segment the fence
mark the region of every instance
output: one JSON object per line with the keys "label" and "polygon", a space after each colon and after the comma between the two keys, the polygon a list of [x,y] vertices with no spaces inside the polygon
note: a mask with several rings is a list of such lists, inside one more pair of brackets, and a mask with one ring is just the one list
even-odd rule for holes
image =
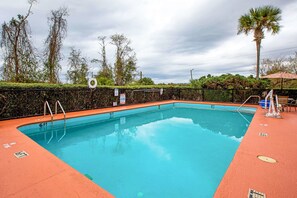
{"label": "fence", "polygon": [[[44,101],[48,101],[52,109],[54,108],[54,103],[58,100],[61,102],[66,112],[109,107],[113,106],[113,102],[120,103],[120,96],[114,96],[114,89],[110,88],[98,88],[94,89],[84,88],[41,88],[37,89],[27,88],[0,88],[0,120],[39,115],[43,115],[43,107]],[[263,99],[267,90],[252,89],[240,90],[211,90],[188,88],[163,88],[163,94],[160,93],[160,89],[128,89],[119,89],[119,95],[124,92],[126,95],[126,105],[133,104],[175,99],[180,100],[206,101],[215,102],[222,102],[241,103],[251,95],[260,95]],[[297,90],[276,90],[275,93],[279,95],[288,95],[293,98],[297,98]],[[250,103],[256,103],[258,100],[251,100]]]}

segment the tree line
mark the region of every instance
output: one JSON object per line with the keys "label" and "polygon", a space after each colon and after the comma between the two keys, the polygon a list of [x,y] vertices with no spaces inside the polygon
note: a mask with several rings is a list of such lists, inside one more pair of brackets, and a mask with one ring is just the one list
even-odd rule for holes
{"label": "tree line", "polygon": [[[13,18],[8,22],[3,23],[1,29],[0,45],[3,51],[3,64],[1,68],[1,76],[3,80],[13,82],[37,82],[60,83],[59,74],[62,68],[60,62],[62,59],[62,51],[63,42],[67,34],[67,16],[69,16],[68,9],[64,7],[51,11],[48,20],[49,27],[48,34],[45,40],[41,55],[39,54],[37,49],[33,45],[31,31],[28,18],[32,13],[32,8],[36,0],[28,0],[29,6],[26,14],[22,15],[20,14]],[[136,58],[136,54],[131,47],[131,42],[127,37],[122,34],[115,34],[109,37],[111,45],[115,46],[115,62],[112,66],[107,60],[106,53],[106,46],[108,43],[106,36],[99,36],[98,38],[100,49],[100,57],[97,59],[92,59],[90,62],[96,64],[100,67],[99,71],[95,76],[100,84],[109,85],[125,85],[134,81],[137,73]],[[89,63],[86,57],[83,57],[81,51],[72,47],[68,59],[68,64],[69,68],[66,75],[68,80],[74,84],[86,84],[89,70]]]}

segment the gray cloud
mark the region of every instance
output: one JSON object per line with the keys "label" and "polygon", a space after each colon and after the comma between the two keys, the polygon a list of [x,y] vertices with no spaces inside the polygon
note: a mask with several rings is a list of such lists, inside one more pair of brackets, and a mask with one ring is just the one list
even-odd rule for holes
{"label": "gray cloud", "polygon": [[[247,13],[250,8],[265,5],[273,5],[281,8],[283,12],[282,30],[279,35],[271,37],[268,33],[263,42],[262,57],[275,57],[292,53],[297,50],[295,21],[296,17],[297,2],[293,0],[256,0],[246,1],[230,0],[202,1],[190,0],[186,1],[178,0],[165,0],[161,1],[153,0],[128,0],[124,1],[112,0],[88,0],[84,1],[74,0],[43,0],[34,6],[29,20],[32,30],[33,42],[40,52],[43,50],[43,43],[48,33],[47,18],[52,10],[64,6],[68,7],[69,11],[68,24],[68,35],[64,42],[63,52],[64,58],[62,62],[63,70],[61,75],[63,76],[67,70],[67,59],[70,47],[75,47],[81,50],[84,55],[90,59],[98,57],[99,47],[97,37],[102,35],[109,36],[116,33],[124,33],[132,42],[132,46],[137,54],[139,70],[143,71],[144,75],[152,78],[158,82],[188,82],[190,69],[195,68],[194,72],[197,77],[210,73],[214,74],[229,73],[251,74],[255,63],[255,47],[252,36],[237,35],[237,27],[238,19],[242,14]],[[26,0],[0,2],[0,20],[8,21],[19,13],[26,13],[28,5]],[[110,45],[107,50],[109,62],[113,63],[114,55],[114,48]],[[93,66],[91,70],[95,72],[99,69]]]}

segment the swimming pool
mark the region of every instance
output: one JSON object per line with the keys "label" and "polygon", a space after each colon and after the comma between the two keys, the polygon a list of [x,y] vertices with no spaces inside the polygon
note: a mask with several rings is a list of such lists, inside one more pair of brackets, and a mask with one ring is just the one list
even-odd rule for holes
{"label": "swimming pool", "polygon": [[28,125],[18,128],[24,133],[45,148],[70,165],[118,198],[133,197],[173,197],[212,197],[219,183],[228,167],[253,116],[255,108],[244,108],[242,113],[237,112],[236,107],[200,104],[178,103],[169,104],[96,115],[69,119],[65,121],[57,121],[53,123]]}

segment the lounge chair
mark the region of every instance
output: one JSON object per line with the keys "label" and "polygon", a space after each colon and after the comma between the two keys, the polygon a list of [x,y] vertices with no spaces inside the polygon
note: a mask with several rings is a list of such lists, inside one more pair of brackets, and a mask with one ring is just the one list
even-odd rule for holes
{"label": "lounge chair", "polygon": [[286,110],[284,109],[286,108],[288,112],[288,100],[289,96],[278,96],[278,103],[280,106],[282,111]]}
{"label": "lounge chair", "polygon": [[289,102],[288,105],[290,109],[290,112],[292,107],[296,109],[295,110],[296,112],[297,104],[297,100],[293,100]]}

